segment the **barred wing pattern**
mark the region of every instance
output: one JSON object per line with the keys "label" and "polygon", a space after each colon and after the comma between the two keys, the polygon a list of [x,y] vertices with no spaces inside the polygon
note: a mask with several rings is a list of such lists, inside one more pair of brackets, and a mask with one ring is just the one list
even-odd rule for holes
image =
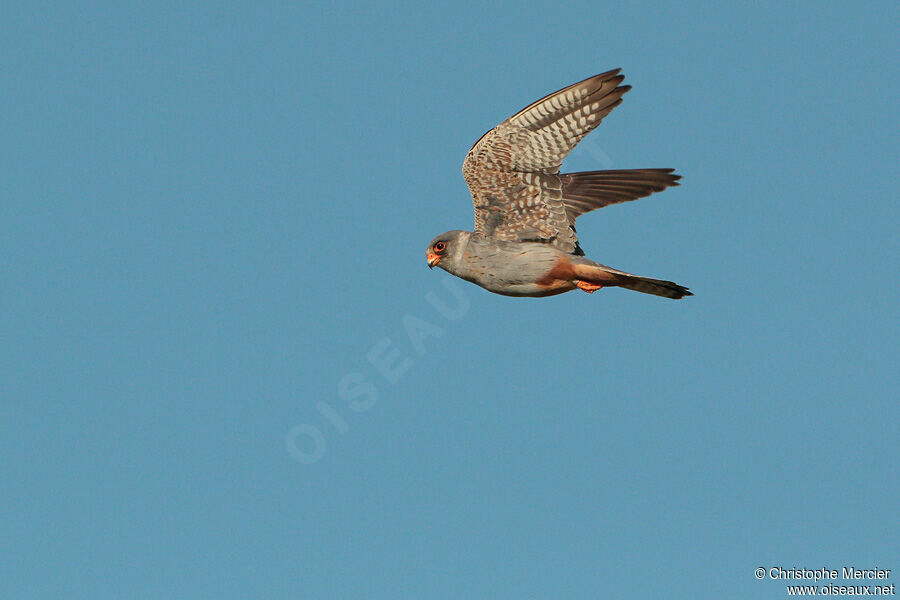
{"label": "barred wing pattern", "polygon": [[546,241],[569,253],[578,251],[577,240],[564,198],[565,175],[557,175],[562,161],[581,139],[596,127],[609,112],[621,102],[621,98],[631,87],[618,85],[625,79],[617,69],[590,78],[557,91],[530,105],[482,136],[468,153],[463,164],[463,174],[473,198],[476,233],[506,241]]}

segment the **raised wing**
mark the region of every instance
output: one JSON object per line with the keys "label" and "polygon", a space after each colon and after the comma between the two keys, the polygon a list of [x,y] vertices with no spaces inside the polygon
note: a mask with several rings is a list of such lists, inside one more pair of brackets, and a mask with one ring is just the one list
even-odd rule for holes
{"label": "raised wing", "polygon": [[619,86],[624,78],[617,69],[590,78],[557,91],[530,105],[482,136],[469,152],[463,164],[463,174],[473,198],[476,233],[509,241],[524,241],[529,240],[551,242],[565,252],[576,252],[577,238],[567,213],[562,180],[557,174],[563,159],[620,101],[631,86]]}

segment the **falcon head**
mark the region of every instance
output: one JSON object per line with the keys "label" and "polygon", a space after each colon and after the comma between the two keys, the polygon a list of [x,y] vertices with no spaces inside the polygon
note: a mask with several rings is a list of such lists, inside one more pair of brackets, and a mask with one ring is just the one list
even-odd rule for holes
{"label": "falcon head", "polygon": [[426,250],[426,256],[429,269],[438,266],[449,272],[454,273],[454,268],[457,264],[471,232],[454,230],[442,234],[434,238],[429,244]]}

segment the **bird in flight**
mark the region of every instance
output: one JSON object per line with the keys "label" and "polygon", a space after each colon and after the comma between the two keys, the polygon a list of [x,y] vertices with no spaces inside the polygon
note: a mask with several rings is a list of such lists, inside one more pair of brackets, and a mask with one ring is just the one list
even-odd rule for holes
{"label": "bird in flight", "polygon": [[461,168],[473,200],[475,217],[474,231],[448,231],[431,240],[426,252],[429,268],[437,267],[495,293],[511,296],[544,297],[578,289],[592,293],[604,287],[614,286],[674,299],[692,295],[688,288],[670,281],[648,278],[617,270],[587,259],[579,245],[574,225],[578,216],[598,208],[641,198],[679,183],[673,169],[645,169],[558,173],[562,162],[569,152],[617,106],[631,86],[620,85],[624,78],[619,68],[578,82],[538,100],[484,134],[469,151]]}

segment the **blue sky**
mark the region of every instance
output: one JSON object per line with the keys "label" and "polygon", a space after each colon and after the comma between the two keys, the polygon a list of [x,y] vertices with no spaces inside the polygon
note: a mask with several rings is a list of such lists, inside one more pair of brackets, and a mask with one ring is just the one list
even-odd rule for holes
{"label": "blue sky", "polygon": [[[424,7],[417,4],[315,8],[294,4],[236,5],[165,3],[4,4],[0,21],[0,266],[4,291],[0,296],[0,582],[8,598],[750,598],[787,596],[784,582],[754,578],[756,567],[900,568],[898,499],[898,271],[896,3],[768,3],[740,8],[699,3],[561,3]],[[673,166],[684,178],[679,188],[581,217],[578,230],[587,256],[611,266],[689,285],[697,296],[676,302],[617,289],[536,300],[499,297],[425,266],[424,245],[442,230],[471,228],[471,204],[459,170],[465,152],[483,132],[549,91],[618,66],[635,89],[566,161],[564,171]]]}

